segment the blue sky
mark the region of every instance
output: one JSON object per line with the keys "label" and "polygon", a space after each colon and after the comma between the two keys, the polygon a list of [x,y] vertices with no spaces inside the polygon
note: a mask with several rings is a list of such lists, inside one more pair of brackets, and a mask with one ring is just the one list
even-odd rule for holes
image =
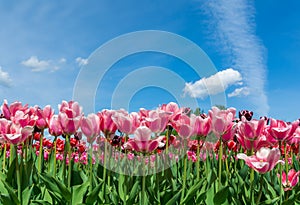
{"label": "blue sky", "polygon": [[[130,111],[134,111],[141,107],[150,109],[178,98],[197,98],[198,105],[206,111],[211,107],[210,95],[226,94],[226,106],[234,106],[237,110],[246,109],[254,110],[256,117],[263,115],[286,120],[294,120],[299,118],[298,104],[300,99],[299,85],[300,43],[300,14],[298,10],[300,2],[296,0],[232,1],[218,0],[206,1],[202,0],[194,1],[139,1],[135,0],[123,1],[94,0],[88,1],[51,1],[45,2],[29,0],[30,1],[2,1],[0,7],[0,91],[1,98],[12,102],[17,100],[32,105],[44,106],[50,103],[55,109],[62,100],[72,100],[74,85],[81,69],[87,65],[89,57],[102,45],[119,36],[132,32],[147,30],[167,31],[188,39],[198,45],[207,55],[213,63],[218,72],[217,76],[222,80],[224,86],[215,85],[215,76],[198,76],[196,72],[178,58],[161,53],[147,52],[129,55],[115,63],[105,74],[94,95],[95,109],[110,108],[112,97],[116,97],[116,102],[132,95],[129,107]],[[173,74],[163,79],[166,90],[155,83],[131,93],[124,92],[113,94],[119,84],[127,79],[131,79],[131,85],[138,85],[146,81],[142,78],[129,78],[138,70],[146,72],[149,65],[152,70],[163,68]],[[174,85],[183,95],[173,97],[169,89]],[[156,76],[152,72],[149,78],[155,80],[160,79],[160,71]],[[179,76],[183,81],[179,84],[174,76]],[[205,85],[210,86],[212,93],[208,94]]]}

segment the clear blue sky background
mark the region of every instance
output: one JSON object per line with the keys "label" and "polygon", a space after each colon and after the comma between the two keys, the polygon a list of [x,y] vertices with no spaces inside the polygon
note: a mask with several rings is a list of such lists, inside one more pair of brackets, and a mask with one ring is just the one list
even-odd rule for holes
{"label": "clear blue sky background", "polygon": [[[95,50],[101,45],[114,38],[126,33],[143,30],[162,30],[178,34],[194,42],[205,51],[220,72],[230,68],[238,72],[241,78],[229,83],[225,90],[227,107],[234,106],[237,110],[246,109],[254,110],[256,117],[263,115],[286,120],[294,120],[300,118],[299,101],[300,103],[299,81],[300,71],[299,67],[300,61],[300,1],[294,0],[235,1],[213,0],[208,3],[204,0],[194,1],[139,1],[135,0],[121,1],[96,0],[86,1],[29,1],[2,1],[0,5],[0,99],[7,99],[10,103],[17,100],[32,105],[36,104],[42,107],[50,103],[57,111],[57,105],[63,100],[71,100],[73,95],[73,87],[81,67]],[[126,57],[112,67],[103,79],[95,96],[96,109],[109,108],[112,93],[118,84],[128,73],[145,66],[159,66],[171,70],[179,75],[188,83],[194,84],[202,79],[184,63],[173,57],[156,53],[143,53]],[[131,112],[141,107],[151,109],[163,103],[176,100],[168,91],[150,86],[139,91],[133,96],[130,106]],[[210,108],[211,104],[208,96],[196,96],[201,107],[206,111]],[[231,78],[228,71],[224,79]],[[185,98],[192,97],[186,93]],[[194,91],[200,88],[193,87]]]}

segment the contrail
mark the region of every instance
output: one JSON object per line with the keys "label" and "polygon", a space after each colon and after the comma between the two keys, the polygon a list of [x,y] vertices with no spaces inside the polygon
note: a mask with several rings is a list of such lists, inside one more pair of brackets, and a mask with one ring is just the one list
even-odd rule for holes
{"label": "contrail", "polygon": [[214,40],[219,48],[228,53],[231,59],[232,67],[239,70],[243,76],[244,86],[248,89],[250,95],[247,96],[247,100],[253,106],[250,106],[256,113],[262,116],[268,114],[269,108],[267,97],[265,93],[266,70],[265,53],[265,48],[260,39],[256,36],[255,32],[256,26],[254,16],[255,18],[255,13],[254,2],[245,0],[213,0],[209,1],[200,1],[203,6],[203,11],[209,18],[209,28],[213,33],[212,33]]}

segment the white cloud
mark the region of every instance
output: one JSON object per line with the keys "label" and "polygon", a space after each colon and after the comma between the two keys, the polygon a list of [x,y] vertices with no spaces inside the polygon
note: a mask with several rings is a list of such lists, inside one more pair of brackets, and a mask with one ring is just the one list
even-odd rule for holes
{"label": "white cloud", "polygon": [[65,58],[61,58],[61,59],[57,61],[49,60],[39,60],[37,56],[31,56],[30,58],[26,60],[21,62],[21,64],[31,69],[31,71],[35,72],[39,72],[47,70],[49,70],[52,72],[53,72],[59,69],[61,64],[63,64],[67,61],[66,60]]}
{"label": "white cloud", "polygon": [[88,64],[88,59],[80,58],[82,57],[78,57],[76,58],[76,62],[77,62],[79,66],[83,66],[87,64]]}
{"label": "white cloud", "polygon": [[1,65],[0,67],[0,85],[7,87],[11,87],[12,85],[12,80],[9,75],[8,72],[3,71]]}
{"label": "white cloud", "polygon": [[242,75],[248,77],[243,80],[245,84],[251,91],[251,95],[249,95],[249,103],[253,104],[256,108],[257,113],[261,115],[267,115],[269,108],[267,97],[265,93],[266,69],[265,52],[265,48],[261,41],[256,34],[255,13],[254,2],[245,0],[212,0],[210,1],[201,1],[203,6],[203,11],[210,17],[209,22],[210,29],[213,33],[212,34],[214,42],[217,42],[217,46],[222,52],[227,51],[230,57],[234,67],[240,71]]}
{"label": "white cloud", "polygon": [[227,69],[219,72],[207,78],[203,78],[199,80],[194,83],[187,83],[185,84],[184,93],[189,95],[189,96],[203,99],[208,96],[210,95],[214,95],[225,91],[229,86],[234,85],[241,85],[242,83],[242,78],[241,74],[237,71],[232,69],[233,68],[229,68]]}
{"label": "white cloud", "polygon": [[50,61],[40,60],[35,56],[31,56],[30,58],[26,60],[21,62],[21,64],[27,67],[32,68],[30,69],[34,72],[38,72],[43,71],[49,69],[50,63]]}
{"label": "white cloud", "polygon": [[239,88],[236,88],[233,92],[228,94],[228,97],[235,97],[246,96],[250,94],[250,89],[247,87],[243,87]]}

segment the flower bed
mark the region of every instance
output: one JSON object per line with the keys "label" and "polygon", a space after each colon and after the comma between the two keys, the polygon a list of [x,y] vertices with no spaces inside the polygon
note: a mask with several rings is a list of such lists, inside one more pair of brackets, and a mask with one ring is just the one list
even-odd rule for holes
{"label": "flower bed", "polygon": [[188,108],[181,108],[175,103],[165,104],[154,110],[142,110],[130,113],[124,110],[103,110],[97,113],[85,115],[77,102],[61,102],[57,115],[49,105],[43,108],[33,107],[17,102],[9,104],[5,100],[1,107],[0,130],[1,153],[0,160],[1,171],[0,176],[0,200],[2,204],[293,204],[300,203],[299,169],[300,130],[299,121],[288,122],[264,117],[260,119],[252,119],[253,112],[240,111],[237,116],[234,107],[224,110],[214,107],[206,114],[195,115]]}

